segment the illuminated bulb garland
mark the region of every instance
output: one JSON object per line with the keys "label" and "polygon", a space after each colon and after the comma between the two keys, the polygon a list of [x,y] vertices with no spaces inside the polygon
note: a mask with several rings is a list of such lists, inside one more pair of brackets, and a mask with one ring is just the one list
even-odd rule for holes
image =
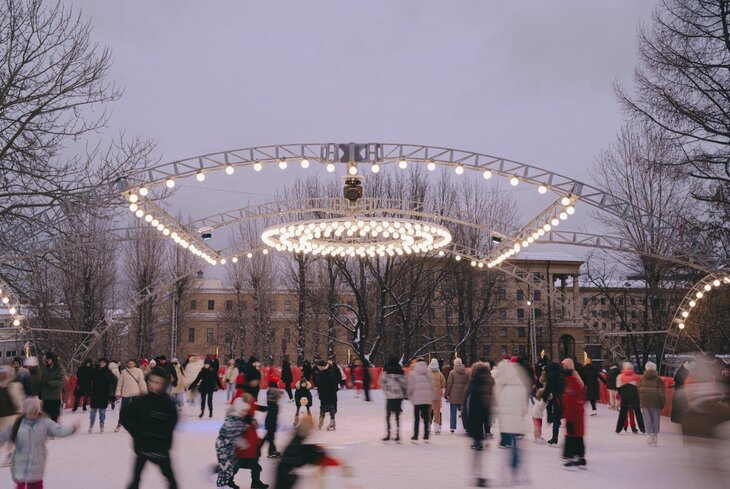
{"label": "illuminated bulb garland", "polygon": [[[695,294],[695,298],[688,301],[687,305],[678,312],[681,317],[678,321],[678,328],[681,330],[685,329],[685,321],[687,321],[692,311],[699,303],[699,301],[705,297],[705,293],[699,290]],[[716,278],[710,283],[710,282],[705,283],[701,288],[706,292],[710,292],[713,288],[717,288],[722,285],[726,285],[730,284],[730,275],[720,278],[722,279]],[[697,286],[698,290],[701,287]]]}
{"label": "illuminated bulb garland", "polygon": [[537,226],[534,230],[525,237],[518,237],[515,244],[510,249],[505,251],[496,258],[487,263],[488,268],[494,267],[518,253],[522,249],[526,248],[543,236],[553,228],[559,226],[562,221],[566,220],[575,213],[575,209],[573,205],[574,198],[566,196],[561,199],[561,203],[564,207],[558,211],[556,215],[546,218],[545,223]]}
{"label": "illuminated bulb garland", "polygon": [[316,220],[302,221],[269,227],[262,234],[261,239],[269,247],[281,251],[328,256],[358,256],[362,257],[389,256],[427,252],[445,247],[451,242],[452,238],[448,230],[440,225],[413,220],[392,218],[366,218],[362,217],[327,220]]}

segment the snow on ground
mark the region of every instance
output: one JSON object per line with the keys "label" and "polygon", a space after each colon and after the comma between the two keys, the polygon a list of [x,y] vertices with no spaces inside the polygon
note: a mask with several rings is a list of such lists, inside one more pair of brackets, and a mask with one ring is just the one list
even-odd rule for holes
{"label": "snow on ground", "polygon": [[[334,473],[323,487],[313,471],[306,471],[299,488],[340,487],[378,489],[388,487],[450,488],[469,487],[472,483],[470,468],[472,452],[461,428],[451,435],[445,424],[441,435],[433,436],[430,444],[410,442],[413,418],[410,404],[405,402],[401,436],[405,439],[401,445],[383,442],[385,402],[379,391],[374,391],[370,404],[354,397],[354,391],[339,392],[339,409],[336,432],[316,431],[310,440],[333,448],[333,453],[346,454],[354,468],[354,477],[338,484],[338,476]],[[648,447],[645,435],[613,434],[617,414],[599,405],[599,417],[587,417],[587,470],[570,471],[563,468],[560,459],[563,450],[532,444],[531,423],[527,417],[524,425],[530,430],[521,445],[526,477],[533,485],[542,489],[577,487],[593,489],[642,486],[648,484],[653,488],[701,487],[707,489],[726,487],[710,480],[690,463],[677,426],[663,418],[658,448]],[[72,437],[49,441],[45,486],[50,489],[124,488],[129,482],[133,461],[130,436],[124,431],[113,433],[119,411],[108,411],[105,434],[88,434],[88,414],[66,410],[61,417],[62,424],[81,419],[82,429]],[[214,417],[199,419],[197,406],[186,405],[175,435],[173,465],[181,489],[215,488],[215,480],[204,470],[215,462],[214,442],[223,418],[225,394],[219,391],[216,396]],[[490,485],[501,485],[508,450],[498,450],[494,439],[483,453]],[[291,434],[294,406],[285,399],[281,403],[280,430],[276,437],[281,451]],[[148,464],[143,475],[142,488],[167,488],[156,466]],[[273,471],[275,460],[261,458],[264,482],[273,485]],[[243,489],[250,484],[249,470],[242,470],[235,479]],[[0,468],[0,487],[10,487],[9,468]],[[444,420],[448,423],[448,404],[444,403]],[[542,427],[547,438],[549,425]]]}

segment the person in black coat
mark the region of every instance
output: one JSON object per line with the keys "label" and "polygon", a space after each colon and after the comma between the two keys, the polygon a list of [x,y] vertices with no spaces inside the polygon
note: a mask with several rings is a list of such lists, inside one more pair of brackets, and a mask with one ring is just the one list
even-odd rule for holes
{"label": "person in black coat", "polygon": [[320,401],[320,415],[318,427],[321,430],[326,413],[330,415],[330,422],[326,429],[333,432],[336,428],[335,421],[337,402],[337,390],[338,383],[333,368],[329,367],[326,361],[320,360],[318,364],[317,385],[318,394]]}
{"label": "person in black coat", "polygon": [[168,361],[166,356],[164,354],[158,358],[157,362],[157,366],[166,372],[167,376],[170,381],[168,385],[168,390],[171,390],[171,388],[177,386],[178,380],[176,371],[174,365]]}
{"label": "person in black coat", "polygon": [[599,374],[598,370],[588,358],[587,364],[580,370],[580,376],[584,383],[586,398],[591,404],[592,411],[591,416],[596,416],[597,414],[596,402],[600,397]]}
{"label": "person in black coat", "polygon": [[197,388],[201,396],[201,412],[199,416],[201,419],[204,414],[206,399],[209,411],[209,417],[212,417],[212,405],[213,393],[217,390],[223,388],[220,382],[217,371],[213,370],[211,360],[205,360],[203,367],[189,388],[192,389]]}
{"label": "person in black coat", "polygon": [[308,360],[304,360],[302,366],[302,377],[304,377],[308,382],[312,383],[312,368],[311,364]]}
{"label": "person in black coat", "polygon": [[483,442],[489,431],[493,398],[494,382],[489,365],[483,362],[478,362],[472,366],[471,375],[464,393],[464,402],[462,406],[462,414],[468,434],[473,439],[472,449],[474,449],[474,456],[472,466],[472,471],[478,487],[486,487],[486,481],[484,473],[482,456]]}
{"label": "person in black coat", "polygon": [[313,428],[310,419],[305,419],[296,428],[294,436],[282,454],[281,460],[277,467],[274,489],[292,489],[296,484],[298,476],[295,470],[305,465],[318,464],[326,455],[324,449],[316,445],[303,443]]}
{"label": "person in black coat", "polygon": [[675,393],[672,402],[671,422],[676,423],[681,423],[683,415],[687,407],[687,401],[686,394],[684,390],[684,384],[690,373],[690,369],[693,363],[689,361],[685,361],[675,374],[674,379],[674,385]]}
{"label": "person in black coat", "polygon": [[258,405],[258,397],[260,390],[261,374],[258,368],[259,361],[253,356],[250,357],[244,369],[245,382],[249,387],[245,390],[252,395]]}
{"label": "person in black coat", "polygon": [[547,404],[548,422],[552,424],[552,437],[547,443],[555,446],[558,442],[559,429],[561,424],[562,412],[562,397],[565,387],[565,383],[562,370],[560,364],[556,362],[550,362],[545,366],[546,382],[543,391],[543,399]]}
{"label": "person in black coat", "polygon": [[72,411],[76,413],[82,398],[84,400],[82,405],[84,413],[87,411],[87,407],[90,401],[91,391],[91,380],[94,370],[92,360],[87,359],[82,366],[77,369],[76,375],[77,379],[76,386],[74,390],[74,406]]}
{"label": "person in black coat", "polygon": [[281,379],[284,384],[284,389],[288,396],[290,401],[294,400],[293,399],[293,395],[291,385],[293,382],[293,374],[291,369],[291,365],[288,358],[285,357],[282,363],[281,372]]}
{"label": "person in black coat", "polygon": [[109,403],[109,394],[112,389],[116,389],[116,378],[113,373],[109,370],[106,358],[101,358],[91,376],[90,382],[91,386],[90,419],[89,433],[93,432],[97,411],[99,415],[100,430],[103,434],[106,415],[106,410]]}
{"label": "person in black coat", "polygon": [[169,489],[177,489],[177,484],[172,470],[169,452],[172,445],[173,434],[178,418],[177,407],[170,397],[166,394],[168,379],[166,372],[162,369],[154,368],[147,379],[148,394],[136,398],[121,413],[121,420],[123,427],[132,435],[136,459],[133,475],[133,480],[127,489],[138,489],[140,483],[142,470],[147,462],[151,462],[159,466],[168,483]]}

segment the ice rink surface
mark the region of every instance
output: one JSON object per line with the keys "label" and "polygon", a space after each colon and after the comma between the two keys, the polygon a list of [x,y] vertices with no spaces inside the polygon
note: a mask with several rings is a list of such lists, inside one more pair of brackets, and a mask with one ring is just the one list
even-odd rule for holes
{"label": "ice rink surface", "polygon": [[[471,463],[474,452],[469,449],[470,442],[460,427],[453,435],[444,424],[441,435],[433,435],[430,444],[411,444],[413,414],[411,405],[405,400],[401,432],[402,444],[383,443],[385,402],[379,391],[372,391],[372,403],[354,398],[354,391],[340,391],[336,432],[315,431],[309,441],[331,448],[333,454],[343,456],[353,468],[353,477],[345,479],[339,476],[339,469],[330,469],[323,480],[315,470],[304,471],[299,488],[368,488],[409,487],[426,489],[472,487]],[[520,445],[524,471],[520,485],[548,489],[569,487],[599,489],[635,487],[709,489],[730,487],[730,482],[715,480],[709,471],[698,466],[709,464],[712,457],[705,452],[690,449],[684,445],[678,426],[663,418],[658,448],[648,447],[645,435],[614,434],[617,413],[599,405],[599,416],[587,418],[587,470],[567,470],[561,466],[562,449],[536,445],[532,442],[531,421],[525,418],[527,433]],[[78,433],[68,438],[49,441],[45,485],[47,489],[125,488],[130,479],[133,460],[130,437],[124,430],[114,434],[119,408],[107,413],[106,432],[88,434],[88,413],[64,411],[60,422],[66,424],[81,419],[81,428]],[[181,489],[216,488],[214,478],[205,470],[215,463],[214,443],[224,415],[225,392],[215,393],[214,418],[198,418],[199,408],[186,404],[176,431],[173,449],[173,465]],[[498,449],[495,438],[483,453],[489,485],[501,487],[509,485],[506,469],[508,450]],[[282,452],[291,434],[294,408],[285,396],[280,405],[278,448]],[[157,467],[147,464],[141,488],[154,489],[167,487]],[[264,448],[262,481],[273,486],[273,471],[276,460],[267,458]],[[235,480],[243,489],[250,486],[250,472],[242,469]],[[11,487],[9,469],[4,467],[0,469],[0,487]],[[448,423],[448,403],[444,403],[443,419]],[[542,432],[549,439],[550,425],[545,424]],[[260,412],[257,416],[262,426],[264,414]],[[315,392],[315,415],[319,403]],[[263,391],[259,399],[266,399]]]}

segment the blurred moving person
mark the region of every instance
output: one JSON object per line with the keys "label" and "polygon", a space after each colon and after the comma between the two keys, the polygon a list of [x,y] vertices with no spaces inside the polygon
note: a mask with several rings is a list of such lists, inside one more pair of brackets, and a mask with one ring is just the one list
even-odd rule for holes
{"label": "blurred moving person", "polygon": [[144,375],[141,369],[137,367],[135,361],[131,359],[127,362],[126,368],[121,372],[119,380],[116,390],[116,396],[121,398],[121,403],[118,424],[114,432],[120,431],[122,425],[121,421],[123,416],[123,412],[128,406],[132,399],[147,394],[147,386]]}
{"label": "blurred moving person", "polygon": [[65,370],[59,365],[58,358],[53,352],[46,352],[44,366],[41,372],[40,395],[42,400],[43,410],[54,422],[57,422],[60,415],[62,391],[65,383]]}
{"label": "blurred moving person", "polygon": [[234,482],[233,478],[237,470],[238,463],[238,459],[236,455],[236,448],[242,446],[242,436],[252,419],[248,416],[252,407],[241,398],[237,398],[230,406],[224,422],[219,431],[215,446],[218,463],[216,470],[217,474],[217,487],[229,487],[235,489],[239,487]]}
{"label": "blurred moving person", "polygon": [[657,367],[655,363],[651,362],[646,362],[644,374],[638,383],[638,388],[640,404],[646,427],[646,432],[649,434],[648,445],[656,447],[658,443],[658,435],[660,427],[661,412],[666,402],[665,388],[664,383],[657,373]]}
{"label": "blurred moving person", "polygon": [[281,372],[281,380],[284,385],[284,389],[288,397],[290,402],[293,402],[292,384],[293,382],[293,374],[290,363],[288,357],[285,357],[282,363]]}
{"label": "blurred moving person", "polygon": [[382,441],[389,441],[391,438],[391,414],[394,414],[396,427],[394,441],[400,442],[400,417],[402,410],[402,401],[407,395],[407,383],[404,371],[399,364],[398,360],[395,356],[391,356],[386,363],[380,378],[380,387],[386,399],[386,422],[387,432]]}
{"label": "blurred moving person", "polygon": [[[21,383],[14,381],[16,377],[13,367],[3,366],[0,369],[0,432],[8,426],[12,426],[21,411],[24,398],[24,390]],[[0,466],[10,464],[12,457],[12,443],[8,443],[8,455],[4,462],[0,457]]]}
{"label": "blurred moving person", "polygon": [[[466,388],[469,381],[469,375],[466,371],[463,361],[459,358],[454,359],[454,366],[452,370],[450,366],[446,384],[445,395],[445,399],[450,403],[450,415],[449,422],[450,432],[453,434],[457,426],[457,416],[461,411],[461,407],[464,402]],[[462,427],[465,427],[465,420],[462,415]],[[445,371],[443,367],[441,372]]]}
{"label": "blurred moving person", "polygon": [[507,447],[511,449],[510,463],[512,483],[519,482],[522,475],[520,471],[521,466],[520,451],[518,446],[519,440],[526,432],[525,419],[532,382],[524,369],[513,356],[510,361],[502,360],[499,365],[499,375],[495,378],[494,395],[494,402],[496,415],[499,423],[500,432]]}
{"label": "blurred moving person", "polygon": [[483,465],[483,443],[487,432],[485,428],[489,426],[490,422],[493,398],[493,393],[495,382],[491,375],[489,364],[478,362],[472,365],[471,377],[465,389],[462,415],[466,420],[466,426],[467,434],[474,440],[471,447],[474,451],[472,465],[472,473],[477,487],[486,487],[487,482]]}
{"label": "blurred moving person", "polygon": [[40,400],[36,397],[28,397],[23,403],[23,414],[11,425],[4,428],[0,433],[0,444],[11,442],[15,447],[11,463],[11,476],[16,485],[16,489],[42,489],[47,455],[46,442],[49,438],[61,438],[69,436],[78,430],[79,422],[77,421],[71,426],[61,426],[42,414]]}
{"label": "blurred moving person", "polygon": [[142,471],[146,463],[150,462],[159,466],[163,476],[167,479],[169,489],[177,489],[177,483],[171,466],[170,451],[172,445],[174,429],[178,420],[178,414],[175,404],[167,394],[169,379],[163,369],[155,368],[150,371],[147,380],[148,394],[137,398],[121,411],[122,419],[122,424],[132,437],[136,459],[133,471],[133,477],[128,489],[139,489]]}
{"label": "blurred moving person", "polygon": [[109,402],[110,392],[115,392],[117,383],[113,373],[109,370],[107,362],[105,358],[101,358],[93,372],[91,378],[91,384],[90,423],[88,432],[92,434],[97,414],[99,415],[100,428],[100,432],[104,433],[104,428],[106,416],[106,412]]}
{"label": "blurred moving person", "polygon": [[[617,386],[621,404],[615,432],[620,433],[625,424],[628,411],[633,411],[635,415],[639,430],[645,434],[645,429],[644,420],[641,411],[638,391],[637,386],[640,376],[635,373],[633,365],[629,362],[624,362],[622,366],[623,370],[617,379]],[[632,432],[637,434],[637,429],[632,425]]]}
{"label": "blurred moving person", "polygon": [[442,400],[446,386],[446,379],[442,373],[437,359],[433,358],[429,365],[433,382],[433,394],[431,412],[433,424],[433,430],[436,435],[439,435],[441,431],[442,417],[441,409],[442,405]]}
{"label": "blurred moving person", "polygon": [[565,382],[561,367],[557,362],[549,362],[545,368],[545,385],[543,393],[543,398],[547,403],[546,412],[547,410],[547,422],[552,424],[552,435],[547,444],[553,447],[558,447],[558,439],[562,416],[562,398],[565,387]]}
{"label": "blurred moving person", "polygon": [[564,467],[576,467],[585,468],[586,464],[585,455],[585,445],[584,441],[585,429],[584,409],[585,403],[585,388],[582,380],[576,371],[574,361],[567,357],[561,363],[565,376],[565,386],[562,403],[563,416],[565,420],[566,436],[563,457],[566,461]]}
{"label": "blurred moving person", "polygon": [[432,402],[434,387],[432,376],[424,359],[419,357],[408,377],[407,388],[408,398],[414,407],[414,425],[412,441],[417,441],[419,432],[419,420],[423,420],[424,430],[423,440],[428,441],[429,437],[430,419],[430,411]]}

